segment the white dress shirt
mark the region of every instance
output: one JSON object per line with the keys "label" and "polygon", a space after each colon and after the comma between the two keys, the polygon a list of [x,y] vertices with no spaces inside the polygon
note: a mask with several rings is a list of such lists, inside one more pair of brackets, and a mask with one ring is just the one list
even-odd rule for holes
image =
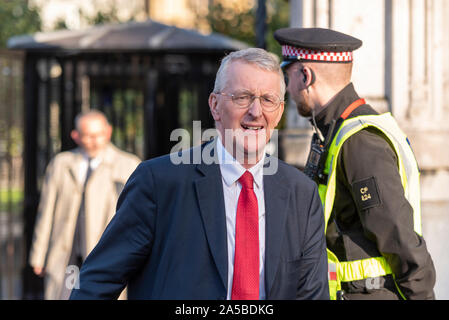
{"label": "white dress shirt", "polygon": [[[228,283],[227,300],[231,299],[234,265],[235,243],[235,228],[238,199],[241,191],[241,186],[238,180],[246,170],[243,166],[242,167],[224,147],[220,138],[217,138],[217,154],[220,165],[223,187],[226,218],[228,258]],[[259,227],[259,255],[260,259],[259,264],[259,299],[264,300],[266,296],[265,289],[265,281],[264,277],[265,271],[264,265],[265,259],[265,209],[263,179],[263,168],[265,153],[263,153],[263,158],[255,165],[248,170],[254,176],[254,190],[258,203]]]}
{"label": "white dress shirt", "polygon": [[[77,177],[80,184],[83,185],[85,180],[88,167],[89,163],[89,159],[87,155],[83,152],[81,152],[83,156],[83,161],[80,162],[78,168],[78,177]],[[91,159],[90,164],[91,170],[93,171],[99,166],[102,161],[102,157],[101,156],[97,156],[97,157]]]}

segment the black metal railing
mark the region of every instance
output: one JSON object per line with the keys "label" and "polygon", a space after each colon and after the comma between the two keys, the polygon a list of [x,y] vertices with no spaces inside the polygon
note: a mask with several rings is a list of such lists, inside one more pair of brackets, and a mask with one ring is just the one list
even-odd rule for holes
{"label": "black metal railing", "polygon": [[[104,112],[113,126],[112,142],[120,148],[137,155],[143,160],[168,153],[178,141],[170,141],[170,135],[173,129],[182,128],[192,132],[192,121],[201,120],[203,130],[213,127],[213,121],[209,112],[208,97],[212,89],[221,54],[169,54],[141,52],[26,52],[24,59],[24,125],[25,129],[24,150],[25,174],[24,209],[25,261],[27,261],[39,199],[39,192],[46,166],[55,154],[76,147],[69,134],[74,127],[74,117],[81,111],[89,109],[98,109]],[[24,299],[39,299],[42,284],[32,272],[30,266],[26,264],[24,269],[23,282]]]}
{"label": "black metal railing", "polygon": [[19,53],[12,53],[5,51],[0,51],[0,299],[19,299],[21,295],[21,272],[24,261],[23,228],[23,220],[22,216],[24,192],[23,167],[22,155],[23,151],[23,136],[24,132],[23,119],[23,56]]}

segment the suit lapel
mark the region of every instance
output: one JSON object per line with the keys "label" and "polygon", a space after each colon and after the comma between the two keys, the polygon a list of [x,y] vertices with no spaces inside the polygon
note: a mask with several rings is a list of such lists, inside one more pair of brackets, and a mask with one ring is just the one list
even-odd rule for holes
{"label": "suit lapel", "polygon": [[195,186],[199,205],[208,243],[213,257],[225,289],[227,290],[228,266],[227,240],[226,223],[226,217],[223,192],[222,180],[219,165],[215,164],[207,165],[202,163],[197,165],[197,169],[205,176],[195,181]]}
{"label": "suit lapel", "polygon": [[[210,249],[224,286],[227,291],[227,283],[228,271],[226,217],[221,174],[220,169],[218,164],[207,165],[201,162],[196,168],[205,176],[195,181],[195,186],[201,213],[206,234]],[[273,175],[264,175],[264,189],[266,225],[265,256],[265,266],[266,294],[268,299],[275,277],[279,262],[281,249],[287,214],[287,206],[290,190],[281,182],[287,180],[279,170]]]}
{"label": "suit lapel", "polygon": [[281,248],[287,215],[286,209],[290,190],[281,182],[286,180],[279,171],[273,175],[264,175],[264,189],[266,226],[265,255],[265,269],[266,291],[267,298],[269,299],[270,295],[270,291],[272,287],[276,273],[280,257]]}
{"label": "suit lapel", "polygon": [[71,176],[74,181],[74,183],[77,187],[80,192],[82,191],[83,187],[83,182],[79,180],[79,172],[78,174],[80,162],[82,161],[82,155],[79,149],[75,149],[75,151],[73,151],[73,161],[72,161],[68,164],[69,170]]}

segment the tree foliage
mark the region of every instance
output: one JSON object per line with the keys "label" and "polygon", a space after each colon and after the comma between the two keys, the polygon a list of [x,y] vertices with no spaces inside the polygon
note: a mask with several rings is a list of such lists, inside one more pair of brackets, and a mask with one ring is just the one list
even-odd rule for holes
{"label": "tree foliage", "polygon": [[86,20],[88,25],[95,25],[111,23],[119,23],[124,21],[121,21],[118,15],[118,10],[115,4],[112,4],[109,8],[109,9],[102,11],[101,10],[97,12],[94,16],[89,16],[83,12],[81,10],[80,12],[82,17]]}
{"label": "tree foliage", "polygon": [[290,10],[289,1],[285,0],[267,0],[267,32],[266,36],[267,46],[267,50],[273,52],[277,54],[281,57],[282,55],[281,51],[281,47],[278,42],[274,39],[273,34],[276,30],[282,28],[289,27],[289,22]]}
{"label": "tree foliage", "polygon": [[251,9],[237,13],[234,9],[223,5],[222,3],[218,2],[219,3],[214,3],[209,7],[209,11],[205,18],[210,26],[212,32],[215,32],[226,35],[232,38],[242,41],[251,45],[255,45],[255,9]]}
{"label": "tree foliage", "polygon": [[[216,0],[210,2],[209,10],[206,16],[198,17],[200,19],[206,19],[212,31],[226,35],[230,37],[244,42],[251,46],[256,46],[256,21],[257,1],[254,0],[255,6],[246,10],[238,11],[231,7],[224,5],[222,1]],[[265,37],[267,50],[275,53],[281,56],[281,49],[279,45],[273,38],[273,32],[278,29],[284,27],[288,27],[289,23],[289,3],[285,0],[266,0],[267,14],[266,24],[267,24]]]}
{"label": "tree foliage", "polygon": [[5,48],[7,44],[7,40],[12,36],[26,34],[31,34],[41,30],[41,20],[38,8],[29,7],[26,0],[2,0],[0,3],[0,48]]}
{"label": "tree foliage", "polygon": [[[118,14],[118,9],[116,3],[111,3],[111,6],[107,9],[103,10],[99,9],[94,15],[90,15],[81,9],[79,9],[79,14],[81,19],[85,24],[89,26],[105,24],[112,23],[120,23],[127,22],[120,18]],[[55,22],[54,30],[69,29],[65,19],[61,17]],[[134,21],[136,13],[134,13],[127,21]]]}
{"label": "tree foliage", "polygon": [[[251,46],[256,47],[256,24],[257,0],[254,0],[255,6],[246,10],[238,11],[231,7],[223,5],[223,0],[209,1],[209,8],[208,13],[204,16],[198,16],[198,19],[205,19],[210,27],[212,32],[216,32],[244,42]],[[281,47],[273,36],[274,31],[280,28],[289,27],[289,2],[286,0],[266,0],[266,10],[267,14],[266,21],[266,31],[265,38],[267,51],[275,53],[282,58]],[[278,126],[279,130],[286,126],[286,111]]]}

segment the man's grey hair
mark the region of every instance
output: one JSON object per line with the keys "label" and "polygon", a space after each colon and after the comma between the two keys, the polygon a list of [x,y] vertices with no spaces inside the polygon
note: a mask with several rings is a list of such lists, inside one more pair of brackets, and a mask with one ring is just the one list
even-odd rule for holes
{"label": "man's grey hair", "polygon": [[280,77],[280,87],[281,99],[284,98],[286,87],[282,70],[280,67],[280,62],[278,57],[274,54],[266,51],[266,50],[258,48],[249,48],[230,53],[230,54],[224,57],[217,73],[214,88],[215,93],[221,92],[225,87],[227,80],[227,70],[232,61],[241,61],[258,66],[262,69],[276,73],[278,73]]}
{"label": "man's grey hair", "polygon": [[92,110],[85,111],[78,114],[77,115],[75,118],[74,122],[75,128],[78,131],[80,131],[80,123],[82,119],[87,118],[99,118],[104,119],[106,125],[108,126],[110,125],[106,116],[103,112],[100,111],[95,109],[90,109]]}

